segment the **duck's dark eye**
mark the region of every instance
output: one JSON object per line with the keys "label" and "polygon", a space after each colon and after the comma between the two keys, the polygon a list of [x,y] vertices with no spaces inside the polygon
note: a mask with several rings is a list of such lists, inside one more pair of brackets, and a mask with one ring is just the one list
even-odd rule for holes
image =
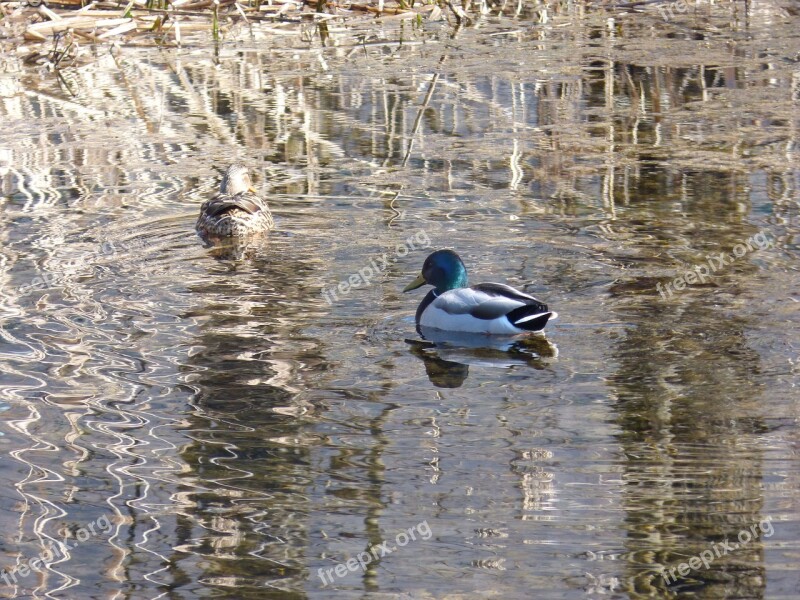
{"label": "duck's dark eye", "polygon": [[440,266],[431,264],[424,268],[423,271],[424,278],[429,282],[437,282],[443,280],[445,273],[444,269]]}

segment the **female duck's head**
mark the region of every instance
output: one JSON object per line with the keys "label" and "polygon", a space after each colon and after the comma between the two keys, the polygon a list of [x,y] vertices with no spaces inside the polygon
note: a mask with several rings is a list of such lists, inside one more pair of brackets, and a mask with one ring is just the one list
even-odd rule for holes
{"label": "female duck's head", "polygon": [[233,196],[239,194],[249,192],[256,193],[257,191],[253,186],[248,172],[245,166],[241,164],[233,164],[227,168],[222,180],[220,187],[220,193]]}
{"label": "female duck's head", "polygon": [[468,286],[467,271],[460,257],[453,250],[439,250],[429,255],[423,264],[422,273],[402,291],[408,291],[418,288],[425,284],[433,285],[438,293],[442,293],[448,290],[460,288]]}

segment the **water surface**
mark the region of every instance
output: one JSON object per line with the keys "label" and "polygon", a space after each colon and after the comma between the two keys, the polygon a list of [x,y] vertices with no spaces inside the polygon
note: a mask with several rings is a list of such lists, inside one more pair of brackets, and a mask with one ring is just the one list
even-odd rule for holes
{"label": "water surface", "polygon": [[[795,597],[800,583],[798,564],[798,353],[798,121],[800,37],[790,3],[709,6],[665,20],[654,6],[635,12],[568,4],[485,17],[462,29],[445,22],[372,25],[356,31],[334,29],[324,46],[318,36],[241,31],[216,48],[202,38],[179,49],[122,47],[64,69],[61,78],[41,66],[9,62],[0,76],[2,209],[0,259],[1,447],[3,595],[21,598],[376,598]],[[503,347],[421,343],[412,319],[422,293],[401,294],[432,247],[455,247],[469,267],[472,281],[504,281],[535,294],[561,314],[542,338]],[[249,164],[279,226],[264,242],[233,248],[207,248],[192,230],[200,203],[214,193],[222,168],[235,159]],[[375,271],[368,286],[323,295],[368,267]],[[336,566],[387,541],[363,569]],[[700,568],[678,568],[709,549],[715,555]],[[25,577],[19,569],[43,554],[37,570]]]}

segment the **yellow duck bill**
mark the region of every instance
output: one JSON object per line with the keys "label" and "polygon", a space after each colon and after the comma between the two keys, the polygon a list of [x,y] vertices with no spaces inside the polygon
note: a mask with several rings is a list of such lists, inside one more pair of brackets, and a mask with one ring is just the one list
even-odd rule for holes
{"label": "yellow duck bill", "polygon": [[419,288],[427,283],[422,273],[416,277],[417,278],[406,286],[403,290],[403,292],[407,292]]}

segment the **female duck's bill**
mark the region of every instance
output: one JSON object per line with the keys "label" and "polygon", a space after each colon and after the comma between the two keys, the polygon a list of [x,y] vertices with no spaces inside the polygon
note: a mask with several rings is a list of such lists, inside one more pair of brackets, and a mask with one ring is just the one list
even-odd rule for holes
{"label": "female duck's bill", "polygon": [[226,171],[221,182],[219,194],[202,205],[196,228],[203,235],[222,237],[245,236],[268,231],[274,227],[274,222],[266,201],[257,195],[257,190],[253,187],[247,168],[240,164],[232,164]]}
{"label": "female duck's bill", "polygon": [[466,268],[458,255],[451,250],[439,250],[428,256],[423,266],[421,274],[402,291],[417,289],[426,283],[435,287],[429,291],[417,309],[415,320],[418,328],[431,328],[446,331],[476,333],[494,335],[517,335],[523,333],[542,331],[549,320],[557,318],[557,313],[548,309],[547,305],[531,296],[504,284],[484,283],[469,287]]}

